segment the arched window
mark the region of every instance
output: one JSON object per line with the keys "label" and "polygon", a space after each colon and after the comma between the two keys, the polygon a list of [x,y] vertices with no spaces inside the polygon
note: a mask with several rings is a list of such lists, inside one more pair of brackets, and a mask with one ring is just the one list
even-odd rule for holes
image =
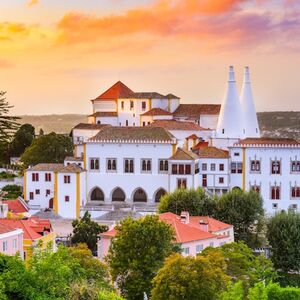
{"label": "arched window", "polygon": [[97,187],[92,191],[91,196],[91,201],[104,201],[104,195],[103,191],[99,188]]}
{"label": "arched window", "polygon": [[163,189],[162,188],[158,190],[155,195],[155,202],[160,202],[161,197],[165,195],[167,192]]}
{"label": "arched window", "polygon": [[147,196],[145,192],[142,188],[138,188],[135,192],[133,196],[133,201],[136,202],[147,202]]}
{"label": "arched window", "polygon": [[124,191],[120,188],[117,188],[113,191],[112,196],[112,201],[125,201],[126,196],[125,195]]}

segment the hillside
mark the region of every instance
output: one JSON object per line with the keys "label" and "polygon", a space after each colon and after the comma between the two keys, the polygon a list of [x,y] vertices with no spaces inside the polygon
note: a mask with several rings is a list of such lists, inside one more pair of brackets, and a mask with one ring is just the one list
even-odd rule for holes
{"label": "hillside", "polygon": [[[263,136],[284,137],[292,137],[300,140],[300,112],[259,112],[258,115],[258,119],[260,126],[261,131]],[[21,116],[21,120],[20,123],[31,123],[36,129],[37,134],[42,127],[45,133],[53,132],[68,134],[72,128],[77,124],[81,122],[86,122],[88,118],[84,115],[72,114],[67,114],[63,115],[51,115],[31,116],[29,115]]]}

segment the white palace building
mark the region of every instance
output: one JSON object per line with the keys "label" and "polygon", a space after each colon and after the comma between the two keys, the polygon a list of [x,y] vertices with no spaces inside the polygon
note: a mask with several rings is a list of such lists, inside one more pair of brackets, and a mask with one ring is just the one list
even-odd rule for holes
{"label": "white palace building", "polygon": [[73,128],[74,157],[66,157],[64,164],[39,164],[26,170],[24,178],[24,197],[32,209],[42,209],[49,208],[62,217],[67,218],[77,218],[86,210],[101,211],[101,207],[107,207],[117,205],[126,205],[130,207],[155,207],[161,196],[178,188],[196,188],[201,187],[211,194],[221,194],[236,188],[248,191],[253,189],[262,195],[266,212],[272,214],[277,211],[290,209],[300,210],[300,143],[293,139],[275,138],[261,138],[251,88],[249,68],[245,68],[244,80],[240,97],[237,91],[233,67],[230,67],[227,88],[222,105],[206,104],[181,104],[180,99],[172,94],[164,95],[154,92],[134,92],[120,81],[98,97],[92,100],[93,112],[88,118],[88,123],[81,123]]}

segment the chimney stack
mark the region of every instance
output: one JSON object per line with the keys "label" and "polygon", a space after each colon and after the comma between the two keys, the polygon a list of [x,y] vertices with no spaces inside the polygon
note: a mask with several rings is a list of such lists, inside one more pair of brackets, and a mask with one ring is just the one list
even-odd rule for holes
{"label": "chimney stack", "polygon": [[189,212],[187,211],[183,211],[182,213],[181,211],[180,219],[183,224],[189,224]]}

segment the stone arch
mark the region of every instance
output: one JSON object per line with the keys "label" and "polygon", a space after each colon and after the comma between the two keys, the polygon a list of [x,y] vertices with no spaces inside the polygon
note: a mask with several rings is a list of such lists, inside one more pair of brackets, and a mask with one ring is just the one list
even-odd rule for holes
{"label": "stone arch", "polygon": [[119,187],[116,188],[112,191],[111,198],[112,201],[118,201],[122,202],[125,201],[126,197],[125,192]]}
{"label": "stone arch", "polygon": [[132,195],[133,202],[147,202],[147,200],[148,198],[146,193],[145,190],[139,187],[140,188],[137,188],[133,193],[133,197]]}
{"label": "stone arch", "polygon": [[90,196],[90,200],[93,201],[104,201],[105,197],[104,196],[103,190],[98,187],[94,187],[91,191]]}
{"label": "stone arch", "polygon": [[161,188],[159,188],[154,194],[154,199],[156,203],[159,203],[160,202],[160,198],[166,194],[167,192],[165,189]]}

